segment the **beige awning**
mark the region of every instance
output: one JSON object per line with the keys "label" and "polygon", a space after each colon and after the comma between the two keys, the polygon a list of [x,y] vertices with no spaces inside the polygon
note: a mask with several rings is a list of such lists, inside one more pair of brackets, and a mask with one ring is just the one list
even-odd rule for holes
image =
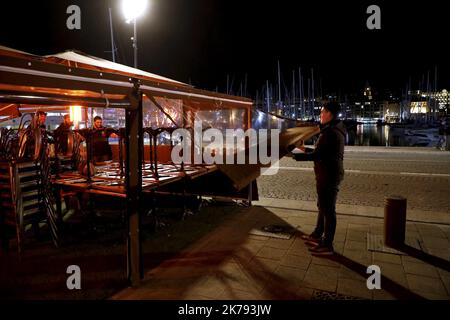
{"label": "beige awning", "polygon": [[81,64],[85,67],[90,68],[95,67],[114,72],[116,72],[134,76],[136,75],[144,77],[154,81],[160,81],[169,83],[177,85],[188,86],[190,85],[169,78],[124,65],[116,63],[103,59],[86,54],[82,52],[76,51],[66,51],[66,52],[50,55],[45,56],[46,60],[65,63],[69,66],[73,65],[73,66]]}

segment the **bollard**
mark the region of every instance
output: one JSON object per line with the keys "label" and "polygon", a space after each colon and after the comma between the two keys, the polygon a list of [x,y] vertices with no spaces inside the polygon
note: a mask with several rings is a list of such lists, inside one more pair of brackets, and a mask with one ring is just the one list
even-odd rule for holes
{"label": "bollard", "polygon": [[399,196],[392,196],[385,199],[384,226],[384,240],[385,244],[392,247],[404,244],[405,239],[406,223],[406,209],[407,203],[406,198]]}

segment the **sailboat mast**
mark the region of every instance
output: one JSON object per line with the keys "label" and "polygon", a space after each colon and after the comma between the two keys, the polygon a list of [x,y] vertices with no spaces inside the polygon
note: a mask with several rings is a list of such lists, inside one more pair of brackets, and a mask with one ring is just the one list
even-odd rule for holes
{"label": "sailboat mast", "polygon": [[438,82],[437,73],[437,66],[435,66],[435,70],[434,89],[434,93],[435,97],[434,102],[434,118],[436,119],[439,114],[439,109],[437,97],[438,91],[437,80]]}
{"label": "sailboat mast", "polygon": [[428,69],[427,76],[427,85],[426,89],[428,97],[427,98],[427,103],[428,109],[426,114],[427,116],[426,122],[428,123],[429,120],[431,120],[431,104],[430,87],[430,82],[429,71]]}
{"label": "sailboat mast", "polygon": [[296,99],[295,84],[295,70],[293,70],[292,73],[293,78],[292,79],[292,106],[293,110],[291,112],[293,111],[292,115],[296,121],[297,117],[296,104],[295,97]]}
{"label": "sailboat mast", "polygon": [[304,118],[304,98],[303,79],[301,71],[301,68],[299,68],[299,92],[300,102],[301,118]]}
{"label": "sailboat mast", "polygon": [[311,80],[312,79],[308,78],[307,86],[308,100],[307,98],[308,102],[308,110],[309,112],[308,119],[311,115],[311,91],[310,93],[311,89]]}
{"label": "sailboat mast", "polygon": [[281,73],[280,66],[280,62],[278,59],[278,101],[280,104],[281,100]]}
{"label": "sailboat mast", "polygon": [[311,72],[311,83],[312,101],[312,110],[313,118],[315,118],[315,96],[314,79],[314,71],[312,67]]}

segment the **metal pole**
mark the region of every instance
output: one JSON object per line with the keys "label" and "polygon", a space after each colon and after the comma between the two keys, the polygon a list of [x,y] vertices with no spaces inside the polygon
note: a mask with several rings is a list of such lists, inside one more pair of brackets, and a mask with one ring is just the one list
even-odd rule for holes
{"label": "metal pole", "polygon": [[138,69],[138,53],[137,36],[137,20],[135,17],[134,22],[134,35],[133,39],[134,55],[134,68]]}
{"label": "metal pole", "polygon": [[126,191],[128,227],[127,242],[127,271],[128,279],[132,286],[138,286],[143,276],[142,254],[140,230],[140,213],[139,215],[142,189],[142,154],[143,146],[142,123],[142,96],[139,90],[138,84],[136,82],[133,94],[130,96],[131,108],[126,111],[126,133],[125,137],[126,147]]}

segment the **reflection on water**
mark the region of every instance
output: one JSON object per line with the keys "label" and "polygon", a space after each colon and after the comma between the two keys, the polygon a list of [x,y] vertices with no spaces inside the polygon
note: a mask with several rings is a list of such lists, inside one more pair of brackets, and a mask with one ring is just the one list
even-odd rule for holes
{"label": "reflection on water", "polygon": [[435,147],[439,139],[437,128],[419,129],[414,129],[402,127],[392,127],[388,125],[364,124],[359,124],[348,128],[347,129],[347,134],[346,145],[366,146],[408,146],[431,147]]}

